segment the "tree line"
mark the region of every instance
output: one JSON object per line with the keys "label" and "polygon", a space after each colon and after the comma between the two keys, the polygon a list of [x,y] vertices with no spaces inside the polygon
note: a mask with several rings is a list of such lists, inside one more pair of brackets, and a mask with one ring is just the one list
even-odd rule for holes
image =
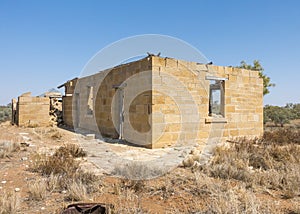
{"label": "tree line", "polygon": [[272,122],[276,125],[275,126],[279,125],[283,127],[285,123],[286,124],[289,123],[291,120],[300,119],[300,103],[297,104],[289,103],[282,107],[278,106],[266,105],[264,108],[264,121],[265,125],[267,122]]}
{"label": "tree line", "polygon": [[11,104],[9,104],[5,106],[0,106],[0,122],[4,122],[10,120],[11,118]]}

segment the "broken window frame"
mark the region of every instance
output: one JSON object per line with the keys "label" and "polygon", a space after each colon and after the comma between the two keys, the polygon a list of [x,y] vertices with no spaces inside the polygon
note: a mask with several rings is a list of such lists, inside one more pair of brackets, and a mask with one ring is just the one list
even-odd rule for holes
{"label": "broken window frame", "polygon": [[93,86],[87,86],[87,100],[86,105],[87,103],[86,107],[87,105],[86,115],[89,116],[93,116],[94,112],[94,97]]}
{"label": "broken window frame", "polygon": [[[225,81],[229,79],[225,78],[221,78],[217,77],[207,76],[206,79],[210,81],[209,88],[209,107],[208,116],[213,117],[225,117]],[[219,95],[218,95],[217,99],[214,99],[214,91],[219,91]],[[219,100],[218,108],[214,107],[215,100]],[[219,109],[215,111],[214,109]]]}

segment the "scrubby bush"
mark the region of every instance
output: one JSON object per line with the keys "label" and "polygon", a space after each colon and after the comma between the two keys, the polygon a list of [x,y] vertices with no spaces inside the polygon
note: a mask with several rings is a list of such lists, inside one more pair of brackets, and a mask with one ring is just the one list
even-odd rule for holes
{"label": "scrubby bush", "polygon": [[[85,156],[86,154],[81,148],[76,145],[69,144],[59,148],[55,151],[53,155],[40,154],[36,154],[32,156],[32,162],[30,168],[31,171],[41,173],[44,177],[44,189],[51,193],[52,192],[66,190],[67,193],[66,200],[73,200],[77,201],[82,200],[86,198],[88,193],[89,194],[100,190],[101,184],[101,178],[89,172],[84,172],[80,167],[80,161],[74,158]],[[32,190],[29,191],[30,195],[36,200],[43,199],[44,194],[34,194],[39,192],[33,190],[42,190],[42,188],[37,188],[35,184],[31,184]],[[39,187],[42,185],[37,185]]]}
{"label": "scrubby bush", "polygon": [[272,122],[277,126],[278,124],[282,126],[283,128],[284,124],[285,124],[289,123],[291,120],[300,119],[300,104],[295,104],[289,103],[285,105],[287,106],[276,106],[268,105],[264,106],[264,123],[271,122]]}
{"label": "scrubby bush", "polygon": [[270,133],[266,133],[262,139],[248,140],[244,138],[239,139],[231,145],[226,147],[218,147],[215,151],[214,156],[210,162],[207,165],[203,166],[201,170],[208,175],[215,178],[240,180],[250,186],[254,186],[256,185],[270,189],[282,191],[284,198],[291,198],[300,195],[300,148],[299,144],[298,131],[285,130],[284,132],[289,132],[289,136],[283,135],[280,130]]}
{"label": "scrubby bush", "polygon": [[39,180],[35,180],[29,183],[28,187],[29,191],[29,195],[31,200],[40,201],[45,199],[47,195],[47,183],[45,179],[37,179]]}
{"label": "scrubby bush", "polygon": [[264,143],[265,144],[272,144],[281,145],[292,144],[296,144],[300,145],[300,130],[294,129],[289,129],[285,128],[283,129],[279,129],[272,131],[268,131],[264,132],[264,134],[262,140]]}
{"label": "scrubby bush", "polygon": [[6,141],[2,142],[0,142],[0,158],[10,157],[12,154],[12,153],[20,150],[20,144],[16,142]]}
{"label": "scrubby bush", "polygon": [[11,114],[11,106],[10,104],[6,106],[0,106],[0,122],[2,122],[10,120],[12,112]]}
{"label": "scrubby bush", "polygon": [[15,214],[19,210],[20,204],[20,199],[18,195],[14,192],[1,192],[0,197],[0,214]]}

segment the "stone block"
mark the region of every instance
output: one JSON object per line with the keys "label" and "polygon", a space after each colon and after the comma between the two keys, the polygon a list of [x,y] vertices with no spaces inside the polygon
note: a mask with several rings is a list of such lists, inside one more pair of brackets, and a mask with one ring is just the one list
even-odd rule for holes
{"label": "stone block", "polygon": [[165,59],[166,63],[165,67],[173,68],[177,68],[177,60],[172,58],[167,58]]}
{"label": "stone block", "polygon": [[165,67],[166,65],[165,58],[157,57],[152,57],[152,66],[154,66]]}
{"label": "stone block", "polygon": [[200,130],[198,133],[197,137],[200,139],[207,139],[209,136],[209,132],[205,132]]}
{"label": "stone block", "polygon": [[189,70],[189,63],[186,61],[181,60],[177,60],[177,66],[179,70]]}
{"label": "stone block", "polygon": [[229,132],[230,136],[236,137],[234,136],[239,136],[239,130],[237,129],[230,129]]}

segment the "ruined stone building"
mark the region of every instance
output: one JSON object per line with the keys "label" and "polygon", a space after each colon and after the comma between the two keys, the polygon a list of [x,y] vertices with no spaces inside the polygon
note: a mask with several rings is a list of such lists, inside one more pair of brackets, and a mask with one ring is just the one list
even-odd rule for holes
{"label": "ruined stone building", "polygon": [[31,96],[31,92],[27,92],[18,97],[18,99],[12,99],[12,124],[15,124],[19,126],[29,127],[44,126],[56,125],[62,122],[61,111],[62,113],[61,103],[61,99],[62,95],[57,92],[47,92],[39,96]]}
{"label": "ruined stone building", "polygon": [[258,71],[247,70],[238,68],[202,64],[175,59],[155,56],[149,56],[140,60],[120,65],[92,75],[69,81],[59,87],[65,87],[65,94],[63,98],[63,116],[65,124],[80,129],[99,134],[103,137],[114,138],[150,148],[160,148],[174,145],[178,143],[183,144],[193,142],[202,145],[209,139],[216,139],[221,141],[230,138],[240,136],[248,136],[253,137],[263,135],[263,81],[259,76]]}

